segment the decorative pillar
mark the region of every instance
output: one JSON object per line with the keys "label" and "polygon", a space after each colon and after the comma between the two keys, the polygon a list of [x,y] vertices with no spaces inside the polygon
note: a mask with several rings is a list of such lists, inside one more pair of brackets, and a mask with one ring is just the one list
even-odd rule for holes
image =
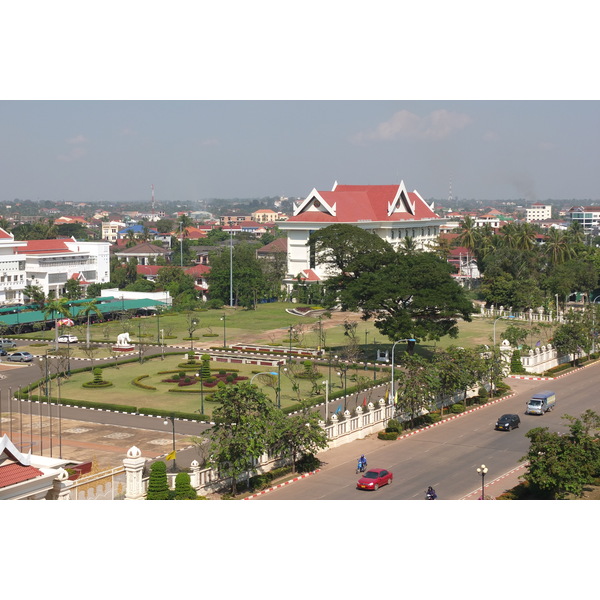
{"label": "decorative pillar", "polygon": [[139,448],[132,446],[127,453],[127,458],[123,460],[126,473],[126,487],[125,500],[139,500],[144,498],[145,494],[142,483],[142,476],[145,460],[142,456]]}
{"label": "decorative pillar", "polygon": [[191,486],[198,492],[200,488],[200,466],[198,460],[193,460],[190,466],[191,467],[190,482]]}
{"label": "decorative pillar", "polygon": [[53,483],[53,488],[50,494],[52,500],[70,500],[70,492],[73,485],[73,481],[70,481],[68,472],[61,467],[58,474]]}

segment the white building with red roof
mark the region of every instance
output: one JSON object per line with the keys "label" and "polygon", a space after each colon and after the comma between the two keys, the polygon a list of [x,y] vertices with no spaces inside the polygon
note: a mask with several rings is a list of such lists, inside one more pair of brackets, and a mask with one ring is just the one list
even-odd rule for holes
{"label": "white building with red roof", "polygon": [[288,278],[294,279],[300,274],[311,272],[311,278],[326,279],[328,275],[311,254],[307,241],[312,233],[333,224],[346,224],[353,225],[374,233],[396,247],[406,238],[413,238],[419,248],[425,249],[433,244],[445,219],[439,217],[417,191],[408,192],[403,181],[398,185],[340,185],[336,182],[331,191],[319,191],[315,189],[295,208],[294,213],[287,221],[279,223],[279,228],[288,234]]}
{"label": "white building with red roof", "polygon": [[[91,242],[81,242],[71,238],[47,240],[30,240],[23,242],[12,241],[12,249],[13,259],[23,265],[25,277],[19,281],[18,297],[13,298],[13,302],[23,302],[22,289],[27,285],[40,286],[46,295],[51,291],[59,297],[64,295],[66,282],[74,277],[84,288],[93,283],[104,283],[110,281],[110,274],[109,253],[110,243],[105,241]],[[2,303],[1,286],[0,288],[0,303]],[[10,303],[6,296],[5,302]]]}

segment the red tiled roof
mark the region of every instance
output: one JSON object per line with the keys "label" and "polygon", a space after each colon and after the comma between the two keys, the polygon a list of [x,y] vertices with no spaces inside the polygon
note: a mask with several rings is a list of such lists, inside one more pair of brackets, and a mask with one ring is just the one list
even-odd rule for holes
{"label": "red tiled roof", "polygon": [[288,219],[289,222],[357,223],[363,221],[385,221],[389,222],[433,218],[439,218],[415,192],[407,192],[408,199],[415,207],[414,215],[408,212],[395,212],[388,217],[388,207],[398,193],[399,185],[337,185],[334,191],[319,191],[318,193],[329,206],[335,206],[335,216],[319,211],[305,211]]}
{"label": "red tiled roof", "polygon": [[0,228],[0,239],[12,239],[13,237],[13,236],[4,230],[5,229]]}
{"label": "red tiled roof", "polygon": [[29,480],[33,479],[44,474],[38,469],[31,466],[26,466],[16,463],[9,463],[0,467],[0,488],[6,487]]}
{"label": "red tiled roof", "polygon": [[162,267],[157,265],[137,265],[136,270],[137,274],[144,275],[149,275],[156,276]]}
{"label": "red tiled roof", "polygon": [[259,249],[257,252],[261,254],[266,253],[270,253],[287,252],[288,246],[288,239],[284,237],[280,237],[268,244]]}
{"label": "red tiled roof", "polygon": [[300,273],[300,277],[305,281],[321,281],[321,278],[311,269],[305,269]]}
{"label": "red tiled roof", "polygon": [[196,265],[195,266],[185,269],[183,273],[190,275],[194,277],[200,277],[209,273],[210,273],[211,269],[208,265]]}
{"label": "red tiled roof", "polygon": [[58,253],[70,253],[71,251],[66,245],[64,240],[52,239],[54,240],[27,240],[27,245],[25,246],[15,248],[15,252],[18,254],[35,254]]}

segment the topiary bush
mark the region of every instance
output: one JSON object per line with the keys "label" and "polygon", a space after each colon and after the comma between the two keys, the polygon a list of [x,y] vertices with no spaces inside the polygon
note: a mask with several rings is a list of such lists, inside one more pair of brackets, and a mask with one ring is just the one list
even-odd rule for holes
{"label": "topiary bush", "polygon": [[464,404],[460,403],[456,403],[452,405],[451,405],[450,409],[451,413],[455,414],[459,414],[465,411],[465,408]]}
{"label": "topiary bush", "polygon": [[397,439],[399,435],[397,431],[379,431],[378,434],[378,439],[385,440],[397,440]]}
{"label": "topiary bush", "polygon": [[146,499],[149,500],[166,500],[170,499],[170,491],[168,485],[166,471],[166,464],[162,461],[157,461],[150,466],[150,474]]}
{"label": "topiary bush", "polygon": [[176,475],[175,482],[175,487],[174,500],[189,500],[197,498],[197,493],[195,489],[191,486],[191,480],[189,474],[185,472],[181,472]]}
{"label": "topiary bush", "polygon": [[387,424],[386,431],[390,432],[394,431],[398,432],[402,431],[402,427],[401,423],[397,420],[393,418],[389,420]]}

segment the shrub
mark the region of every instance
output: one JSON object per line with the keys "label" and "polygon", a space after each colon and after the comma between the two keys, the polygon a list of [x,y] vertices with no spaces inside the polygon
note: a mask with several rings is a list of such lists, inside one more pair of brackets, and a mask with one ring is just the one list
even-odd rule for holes
{"label": "shrub", "polygon": [[157,461],[150,466],[150,474],[146,499],[149,500],[168,500],[170,496],[167,479],[166,470],[166,464],[162,461]]}
{"label": "shrub", "polygon": [[461,413],[465,411],[465,407],[464,404],[460,403],[456,403],[456,404],[451,405],[450,410],[453,414],[457,414]]}
{"label": "shrub", "polygon": [[191,480],[189,474],[185,472],[181,472],[176,475],[175,482],[175,491],[174,500],[181,500],[196,499],[197,493],[191,485]]}
{"label": "shrub", "polygon": [[378,438],[382,440],[395,440],[399,437],[397,436],[399,435],[397,431],[382,431],[378,432]]}
{"label": "shrub", "polygon": [[312,472],[319,468],[322,462],[313,454],[306,454],[296,461],[296,469],[298,473]]}
{"label": "shrub", "polygon": [[386,431],[390,431],[388,432],[394,431],[398,432],[402,431],[402,426],[398,420],[394,419],[390,419],[387,424],[387,426]]}

